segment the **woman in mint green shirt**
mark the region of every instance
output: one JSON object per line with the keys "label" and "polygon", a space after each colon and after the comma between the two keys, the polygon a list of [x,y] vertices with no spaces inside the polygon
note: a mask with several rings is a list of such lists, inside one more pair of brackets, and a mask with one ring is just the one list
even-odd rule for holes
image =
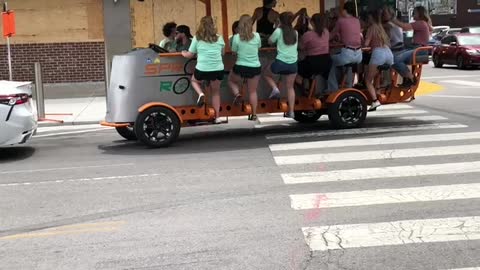
{"label": "woman in mint green shirt", "polygon": [[284,12],[279,16],[280,23],[279,28],[276,29],[269,39],[270,44],[276,44],[277,54],[276,58],[272,64],[270,70],[268,68],[265,77],[266,80],[273,90],[269,98],[280,98],[280,92],[276,82],[273,78],[273,74],[281,75],[288,93],[288,101],[289,111],[284,117],[293,118],[294,116],[295,95],[294,84],[297,73],[298,47],[298,33],[293,28],[292,24],[295,17],[293,13],[289,12]]}
{"label": "woman in mint green shirt", "polygon": [[217,34],[217,30],[211,16],[204,16],[201,20],[195,36],[193,39],[188,51],[183,51],[182,55],[187,58],[192,58],[197,54],[197,62],[195,70],[191,80],[192,86],[199,96],[197,102],[197,106],[202,107],[205,103],[205,96],[201,87],[202,81],[209,81],[212,92],[212,105],[216,113],[215,124],[221,123],[220,116],[220,85],[224,75],[224,70],[223,57],[225,44],[223,38]]}
{"label": "woman in mint green shirt", "polygon": [[235,97],[234,103],[237,105],[243,102],[239,90],[242,79],[246,79],[247,86],[249,93],[249,100],[252,107],[252,115],[249,119],[253,121],[257,120],[256,114],[258,101],[257,90],[261,72],[261,64],[259,58],[259,49],[261,46],[261,39],[259,34],[253,31],[253,19],[248,15],[242,15],[239,21],[238,28],[238,34],[235,34],[232,39],[232,51],[236,53],[237,59],[229,78],[229,85],[231,88]]}

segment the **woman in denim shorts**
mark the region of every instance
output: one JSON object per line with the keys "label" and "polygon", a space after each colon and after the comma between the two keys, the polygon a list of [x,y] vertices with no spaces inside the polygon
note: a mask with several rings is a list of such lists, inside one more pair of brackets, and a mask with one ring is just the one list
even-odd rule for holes
{"label": "woman in denim shorts", "polygon": [[270,44],[277,44],[277,54],[276,58],[272,64],[270,70],[267,69],[265,76],[266,81],[273,90],[269,98],[280,98],[280,92],[276,82],[273,78],[273,74],[281,75],[288,93],[288,101],[289,111],[285,116],[289,118],[294,118],[295,93],[294,88],[294,84],[298,69],[297,65],[298,57],[298,34],[292,25],[294,18],[294,14],[290,12],[285,12],[280,15],[280,23],[279,28],[277,28],[269,39]]}
{"label": "woman in denim shorts", "polygon": [[393,65],[394,59],[390,46],[390,39],[382,25],[382,11],[379,9],[370,13],[369,16],[370,25],[367,31],[365,42],[365,47],[371,47],[372,52],[366,77],[366,85],[373,102],[369,110],[372,111],[381,105],[377,98],[376,91],[374,87],[374,79],[378,72],[378,66],[385,65]]}

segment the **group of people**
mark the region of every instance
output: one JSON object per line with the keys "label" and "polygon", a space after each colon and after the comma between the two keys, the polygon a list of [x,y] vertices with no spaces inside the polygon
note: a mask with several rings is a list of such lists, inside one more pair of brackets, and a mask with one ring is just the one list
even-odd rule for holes
{"label": "group of people", "polygon": [[[257,98],[257,89],[261,74],[272,90],[269,98],[276,99],[280,97],[280,89],[273,75],[279,75],[287,92],[289,110],[284,116],[294,118],[295,87],[303,87],[304,79],[309,79],[318,74],[328,80],[328,91],[336,91],[339,86],[339,71],[341,67],[363,65],[368,66],[359,77],[359,83],[364,83],[373,101],[369,110],[374,110],[380,105],[374,85],[374,79],[378,72],[378,66],[387,65],[392,66],[404,78],[403,86],[408,87],[415,83],[414,78],[407,65],[412,62],[415,47],[427,45],[432,28],[431,21],[424,7],[419,6],[414,9],[414,23],[404,23],[399,20],[392,8],[387,7],[369,12],[360,18],[357,13],[356,6],[353,2],[347,2],[332,26],[330,15],[317,13],[309,17],[305,8],[296,13],[288,12],[279,13],[275,11],[276,0],[263,0],[263,7],[257,8],[252,16],[243,14],[232,26],[233,35],[229,40],[232,50],[236,55],[237,59],[228,79],[228,83],[235,97],[234,103],[239,104],[243,99],[239,90],[241,80],[246,81],[253,112],[251,120],[256,120]],[[222,37],[218,33],[212,17],[206,16],[201,19],[194,38],[184,26],[177,27],[174,23],[164,27],[164,35],[168,38],[159,45],[170,51],[181,51],[183,56],[188,58],[197,57],[197,64],[192,79],[192,86],[198,95],[197,105],[202,107],[205,102],[205,96],[201,86],[202,81],[209,81],[212,92],[212,105],[216,113],[215,123],[219,123],[220,103],[220,84],[224,76],[223,58],[225,43]],[[259,49],[268,45],[276,46],[277,54],[275,60],[263,70],[259,58]],[[414,31],[413,47],[407,48],[403,40],[403,31]],[[347,87],[352,87],[353,82],[351,68],[347,73]],[[332,46],[341,48],[333,54]],[[362,48],[371,48],[366,54]],[[304,55],[303,59],[299,60],[299,55]],[[253,30],[256,22],[256,31]]]}

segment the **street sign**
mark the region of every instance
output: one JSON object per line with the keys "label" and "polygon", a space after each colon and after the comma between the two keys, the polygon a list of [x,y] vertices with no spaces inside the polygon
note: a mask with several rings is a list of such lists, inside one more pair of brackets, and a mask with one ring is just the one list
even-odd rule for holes
{"label": "street sign", "polygon": [[15,15],[14,11],[5,11],[7,12],[2,12],[3,32],[3,36],[6,37],[11,37],[15,35]]}
{"label": "street sign", "polygon": [[2,19],[3,25],[3,36],[6,37],[7,41],[8,60],[9,74],[9,80],[11,81],[13,80],[12,65],[12,58],[10,44],[10,38],[15,35],[15,15],[14,11],[9,10],[8,7],[7,1],[5,1],[3,5]]}

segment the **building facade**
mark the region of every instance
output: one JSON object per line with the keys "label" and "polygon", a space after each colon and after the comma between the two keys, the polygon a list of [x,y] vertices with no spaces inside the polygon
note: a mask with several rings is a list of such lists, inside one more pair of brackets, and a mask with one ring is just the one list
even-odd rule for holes
{"label": "building facade", "polygon": [[[14,80],[32,81],[34,77],[33,64],[40,61],[44,72],[44,82],[49,83],[95,82],[105,81],[105,74],[109,74],[109,62],[113,55],[124,53],[136,47],[146,47],[150,43],[157,43],[163,38],[162,31],[163,24],[169,21],[189,25],[193,34],[200,18],[205,15],[206,5],[201,1],[195,0],[60,0],[9,0],[9,9],[14,10],[16,14],[16,35],[12,39],[13,74]],[[475,13],[480,7],[480,0],[358,0],[359,8],[372,8],[385,4],[394,5],[408,13],[416,4],[428,5],[435,25],[449,25],[453,26],[480,25],[480,13]],[[342,5],[346,0],[278,0],[277,10],[281,12],[286,10],[295,11],[305,6],[310,14]],[[228,18],[225,23],[230,25],[243,14],[252,14],[254,9],[262,4],[262,0],[226,0]],[[0,42],[0,79],[8,79],[7,51],[4,38]],[[216,21],[220,32],[222,23],[221,0],[211,0],[212,15]]]}
{"label": "building facade", "polygon": [[[44,82],[51,83],[97,81],[104,81],[104,60],[105,50],[103,22],[103,7],[102,0],[25,0],[17,1],[13,0],[8,2],[9,9],[13,10],[16,15],[16,35],[11,38],[11,44],[13,75],[13,80],[26,81],[32,81],[34,77],[34,71],[33,66],[35,62],[40,62],[43,68]],[[8,79],[8,69],[6,41],[3,37],[0,42],[0,79]]]}

